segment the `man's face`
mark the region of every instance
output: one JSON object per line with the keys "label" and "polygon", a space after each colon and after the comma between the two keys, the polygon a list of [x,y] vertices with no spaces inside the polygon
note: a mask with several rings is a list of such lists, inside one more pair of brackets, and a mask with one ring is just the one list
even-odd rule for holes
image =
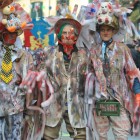
{"label": "man's face", "polygon": [[68,45],[73,45],[77,39],[76,35],[75,35],[73,26],[69,25],[66,25],[63,30],[62,33],[61,40],[63,44]]}
{"label": "man's face", "polygon": [[112,27],[106,25],[102,25],[100,28],[100,36],[103,41],[108,41],[113,37],[114,33],[114,31]]}

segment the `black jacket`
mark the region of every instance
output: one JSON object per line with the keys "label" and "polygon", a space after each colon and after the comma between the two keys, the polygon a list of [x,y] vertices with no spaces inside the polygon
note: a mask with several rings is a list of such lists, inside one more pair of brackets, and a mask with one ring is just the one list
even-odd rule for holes
{"label": "black jacket", "polygon": [[131,50],[131,54],[135,63],[137,67],[137,69],[138,67],[140,71],[140,52],[134,49],[129,49]]}

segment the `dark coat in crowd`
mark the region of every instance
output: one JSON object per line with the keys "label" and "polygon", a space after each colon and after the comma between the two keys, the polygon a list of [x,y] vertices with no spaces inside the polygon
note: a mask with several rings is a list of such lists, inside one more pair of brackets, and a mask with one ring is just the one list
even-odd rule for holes
{"label": "dark coat in crowd", "polygon": [[139,68],[140,70],[140,52],[134,49],[136,48],[132,45],[131,44],[127,44],[127,45],[129,48],[131,52],[132,57],[138,69]]}
{"label": "dark coat in crowd", "polygon": [[134,49],[131,49],[131,53],[134,61],[138,69],[139,68],[140,70],[140,52]]}

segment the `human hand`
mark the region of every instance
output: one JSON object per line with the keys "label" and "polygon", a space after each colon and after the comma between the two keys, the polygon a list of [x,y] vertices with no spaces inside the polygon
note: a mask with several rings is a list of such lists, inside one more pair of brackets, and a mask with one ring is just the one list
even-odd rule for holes
{"label": "human hand", "polygon": [[[49,78],[47,78],[45,71],[41,71],[37,77],[37,80],[39,83],[39,87],[42,92],[43,96],[42,94],[43,98],[43,102],[41,103],[41,107],[45,108],[44,109],[50,105],[54,100],[54,90],[50,81]],[[46,94],[47,96],[49,92],[50,95],[49,98],[46,98]],[[40,80],[42,82],[39,82]],[[47,89],[48,86],[48,91]]]}
{"label": "human hand", "polygon": [[39,73],[34,71],[31,71],[29,70],[27,75],[23,80],[20,85],[20,89],[22,89],[28,93],[32,93],[32,92],[36,85],[37,79],[37,77]]}
{"label": "human hand", "polygon": [[139,134],[140,126],[140,94],[136,94],[135,99],[135,107],[134,112],[133,125],[133,135],[137,136]]}

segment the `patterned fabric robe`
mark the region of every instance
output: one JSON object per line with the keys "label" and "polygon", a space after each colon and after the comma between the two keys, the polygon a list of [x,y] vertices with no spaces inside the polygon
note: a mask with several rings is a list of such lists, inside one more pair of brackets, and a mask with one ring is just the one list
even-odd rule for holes
{"label": "patterned fabric robe", "polygon": [[[78,52],[73,52],[72,55],[68,71],[66,71],[63,57],[63,53],[58,51],[58,47],[55,48],[49,50],[45,53],[48,54],[46,63],[47,65],[47,75],[50,79],[50,81],[51,81],[55,91],[54,96],[55,94],[55,100],[49,107],[47,111],[46,120],[46,125],[53,127],[56,126],[62,117],[62,115],[65,110],[65,103],[67,102],[67,105],[70,122],[73,128],[81,128],[85,127],[84,112],[84,93],[85,87],[86,73],[92,68],[90,67],[89,66],[89,62],[90,64],[88,53],[83,49],[79,49]],[[66,102],[65,99],[67,100]]]}
{"label": "patterned fabric robe", "polygon": [[[24,50],[16,48],[13,48],[12,50],[12,54],[13,70],[13,74],[14,76],[11,82],[8,84],[4,83],[0,78],[0,117],[3,117],[9,115],[16,114],[23,111],[24,109],[24,104],[25,96],[24,92],[20,91],[18,87],[22,80],[26,75],[28,70],[33,68],[33,63],[32,58],[30,54],[25,52]],[[0,69],[1,67],[2,59],[5,53],[5,49],[2,47],[0,47]]]}
{"label": "patterned fabric robe", "polygon": [[[133,115],[133,105],[134,93],[132,93],[132,90],[133,82],[136,77],[140,80],[140,73],[135,64],[132,58],[129,48],[123,44],[122,43],[112,42],[107,48],[107,54],[109,58],[110,68],[110,75],[108,79],[109,82],[104,83],[107,87],[109,85],[112,90],[114,91],[112,95],[115,99],[119,101],[121,105],[127,109],[131,114],[131,118]],[[98,98],[102,97],[101,96],[100,92],[99,83],[103,83],[101,82],[105,77],[101,74],[103,69],[102,66],[101,45],[98,45],[91,50],[91,55],[95,70],[95,74],[100,76],[100,78],[96,78],[99,80],[96,80],[95,85],[95,96]],[[101,64],[100,66],[99,68],[99,64]]]}

